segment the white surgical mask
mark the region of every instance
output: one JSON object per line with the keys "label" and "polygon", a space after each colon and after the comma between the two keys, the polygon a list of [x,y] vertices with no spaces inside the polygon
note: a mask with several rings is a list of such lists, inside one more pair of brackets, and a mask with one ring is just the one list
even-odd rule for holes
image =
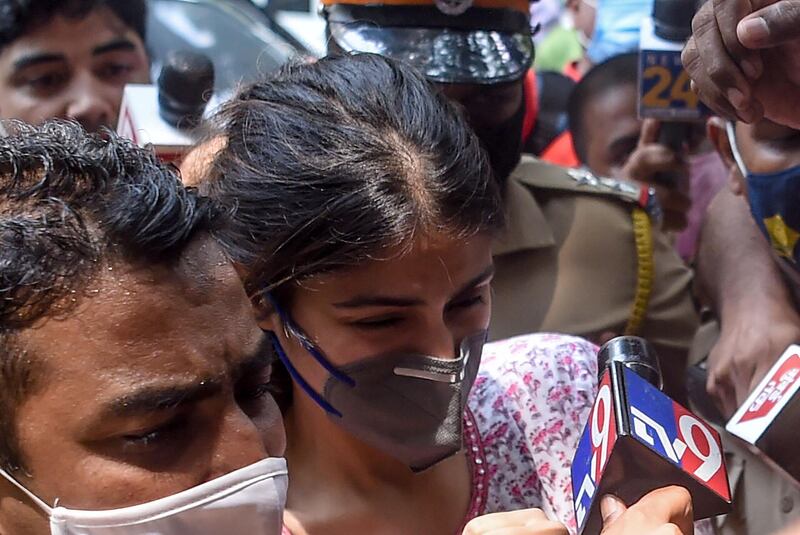
{"label": "white surgical mask", "polygon": [[182,492],[144,504],[118,509],[99,511],[74,510],[59,506],[50,507],[4,471],[0,473],[27,495],[49,515],[51,535],[217,535],[221,534],[242,535],[280,535],[288,482],[286,461],[282,458],[268,458]]}

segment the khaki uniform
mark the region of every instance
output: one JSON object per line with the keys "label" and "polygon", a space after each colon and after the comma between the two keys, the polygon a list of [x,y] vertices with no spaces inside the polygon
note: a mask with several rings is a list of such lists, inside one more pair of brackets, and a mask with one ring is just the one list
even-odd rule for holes
{"label": "khaki uniform", "polygon": [[[612,187],[585,183],[573,172],[525,156],[506,184],[507,229],[494,246],[496,273],[494,281],[493,314],[490,338],[497,339],[535,332],[563,332],[593,339],[606,332],[623,334],[631,317],[640,277],[640,254],[635,239],[632,212],[637,206],[634,197],[623,195]],[[688,351],[698,324],[698,318],[690,294],[692,274],[679,257],[663,233],[652,231],[652,283],[641,326],[635,334],[645,337],[658,349]]]}
{"label": "khaki uniform", "polygon": [[733,513],[717,519],[717,533],[721,535],[771,535],[800,518],[800,489],[745,448],[730,435],[725,432],[722,436],[726,452],[726,459],[734,506]]}

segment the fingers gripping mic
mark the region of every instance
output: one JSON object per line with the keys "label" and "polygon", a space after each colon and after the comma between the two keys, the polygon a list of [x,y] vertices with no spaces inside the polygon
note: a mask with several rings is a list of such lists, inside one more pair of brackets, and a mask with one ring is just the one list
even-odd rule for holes
{"label": "fingers gripping mic", "polygon": [[714,429],[661,392],[661,373],[657,358],[646,341],[636,337],[619,337],[605,344],[598,354],[600,377],[598,394],[573,461],[572,480],[576,514],[579,532],[585,535],[598,535],[602,528],[599,504],[602,494],[614,494],[630,505],[654,489],[670,485],[683,486],[692,494],[696,520],[727,512],[730,507],[730,494],[719,435]]}

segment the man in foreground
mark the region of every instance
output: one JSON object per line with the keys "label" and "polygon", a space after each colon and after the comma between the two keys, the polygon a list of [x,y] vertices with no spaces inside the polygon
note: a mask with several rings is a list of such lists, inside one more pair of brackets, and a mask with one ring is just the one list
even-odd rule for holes
{"label": "man in foreground", "polygon": [[207,233],[216,218],[214,207],[181,186],[176,176],[150,153],[112,136],[107,140],[87,135],[74,123],[48,123],[38,128],[13,125],[11,135],[0,139],[0,534],[17,535],[120,533],[222,533],[279,534],[286,488],[286,467],[283,455],[284,437],[280,412],[266,389],[270,374],[269,354],[236,273]]}

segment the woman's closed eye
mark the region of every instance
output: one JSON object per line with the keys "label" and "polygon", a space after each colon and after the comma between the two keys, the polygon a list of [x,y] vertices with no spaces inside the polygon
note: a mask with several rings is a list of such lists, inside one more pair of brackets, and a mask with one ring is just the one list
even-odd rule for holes
{"label": "woman's closed eye", "polygon": [[465,309],[469,308],[486,303],[486,299],[482,292],[481,294],[475,295],[469,297],[461,298],[455,301],[451,302],[448,306],[448,310],[459,309]]}
{"label": "woman's closed eye", "polygon": [[383,315],[381,316],[369,317],[352,321],[350,324],[358,328],[369,330],[374,329],[382,329],[396,326],[402,323],[404,318],[398,315]]}

